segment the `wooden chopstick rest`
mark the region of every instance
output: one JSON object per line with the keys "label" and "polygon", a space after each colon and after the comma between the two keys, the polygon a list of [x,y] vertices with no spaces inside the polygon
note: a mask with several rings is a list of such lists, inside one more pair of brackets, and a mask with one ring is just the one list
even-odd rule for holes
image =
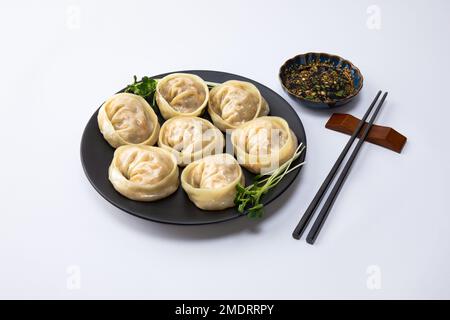
{"label": "wooden chopstick rest", "polygon": [[[367,141],[394,151],[400,154],[407,140],[405,136],[401,134],[394,129],[390,127],[381,126],[377,125],[373,125],[365,141]],[[334,113],[330,118],[326,124],[325,127],[332,130],[350,135],[356,130],[360,121],[359,119],[349,114]],[[360,132],[359,136],[361,136],[361,132],[364,132],[365,127],[367,126],[367,121]]]}

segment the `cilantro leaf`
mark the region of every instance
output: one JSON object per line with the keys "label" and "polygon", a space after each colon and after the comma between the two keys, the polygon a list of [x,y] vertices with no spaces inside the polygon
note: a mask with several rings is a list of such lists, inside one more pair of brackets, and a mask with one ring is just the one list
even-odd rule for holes
{"label": "cilantro leaf", "polygon": [[130,93],[132,93],[140,96],[146,99],[151,97],[151,103],[153,107],[156,106],[155,95],[157,83],[157,80],[145,76],[139,81],[137,81],[137,78],[135,74],[134,77],[134,83],[127,86],[125,90],[125,92]]}

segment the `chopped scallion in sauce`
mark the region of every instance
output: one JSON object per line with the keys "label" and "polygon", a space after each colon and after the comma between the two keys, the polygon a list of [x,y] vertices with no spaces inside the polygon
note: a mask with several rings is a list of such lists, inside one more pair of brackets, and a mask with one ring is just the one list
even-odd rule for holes
{"label": "chopped scallion in sauce", "polygon": [[347,97],[352,94],[355,90],[351,73],[348,68],[337,68],[331,64],[326,62],[314,62],[307,65],[292,65],[287,68],[285,85],[288,90],[294,94],[303,98],[317,102],[323,102],[339,100]]}

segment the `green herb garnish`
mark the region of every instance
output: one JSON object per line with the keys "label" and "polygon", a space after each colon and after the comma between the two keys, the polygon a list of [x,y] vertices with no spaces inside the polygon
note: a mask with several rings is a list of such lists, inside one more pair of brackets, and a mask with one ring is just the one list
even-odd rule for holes
{"label": "green herb garnish", "polygon": [[284,177],[287,174],[298,168],[304,164],[303,162],[291,168],[291,164],[300,156],[305,149],[304,145],[300,143],[291,159],[276,169],[263,175],[257,175],[254,179],[254,183],[246,187],[239,184],[236,187],[237,193],[234,202],[237,207],[239,212],[242,213],[247,212],[248,217],[255,218],[262,217],[264,205],[261,202],[261,198],[279,183]]}
{"label": "green herb garnish", "polygon": [[135,74],[134,76],[134,83],[127,86],[127,87],[124,92],[136,94],[146,99],[152,98],[151,99],[151,104],[154,108],[156,105],[156,100],[155,102],[156,97],[155,92],[156,92],[157,80],[145,76],[139,81],[137,81],[137,78]]}

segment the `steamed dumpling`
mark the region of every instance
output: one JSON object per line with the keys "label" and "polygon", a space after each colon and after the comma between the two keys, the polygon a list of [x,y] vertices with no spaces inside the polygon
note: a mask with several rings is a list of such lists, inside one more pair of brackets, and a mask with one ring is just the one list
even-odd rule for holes
{"label": "steamed dumpling", "polygon": [[109,179],[115,189],[124,196],[130,199],[140,201],[154,201],[168,196],[177,190],[179,183],[178,179],[179,175],[179,170],[174,156],[169,152],[163,149],[155,147],[140,145],[128,145],[119,147],[115,150],[113,159],[109,169]]}
{"label": "steamed dumpling", "polygon": [[112,147],[116,148],[123,145],[133,144],[152,145],[157,141],[160,128],[156,114],[147,102],[140,96],[128,93],[119,93],[109,98],[101,107],[98,114],[98,125],[104,137]]}
{"label": "steamed dumpling", "polygon": [[232,132],[231,139],[235,153],[239,162],[250,171],[254,173],[264,173],[277,168],[286,162],[293,156],[298,145],[298,139],[289,127],[288,123],[282,118],[270,116],[257,118],[242,125]]}
{"label": "steamed dumpling", "polygon": [[193,116],[199,116],[203,111],[207,104],[209,97],[209,90],[204,80],[197,76],[192,74],[176,73],[166,76],[158,81],[156,89],[156,101],[164,119],[168,119],[178,115]]}
{"label": "steamed dumpling", "polygon": [[195,160],[197,160],[209,155],[223,152],[225,141],[222,133],[208,121],[204,119],[196,117],[177,116],[168,120],[162,125],[159,136],[158,145],[163,148],[173,153],[177,159],[179,165],[185,166]]}
{"label": "steamed dumpling", "polygon": [[234,157],[228,154],[218,154],[205,157],[190,164],[183,170],[181,177],[182,187],[188,195],[191,201],[198,207],[205,210],[220,210],[234,206],[234,199],[236,195],[236,186],[238,183],[245,184],[245,179],[240,166]]}
{"label": "steamed dumpling", "polygon": [[230,80],[213,88],[210,93],[208,110],[215,126],[224,132],[227,129],[233,129],[244,123],[254,119],[268,114],[269,108],[267,103],[257,88],[252,84],[248,82],[234,80]]}

